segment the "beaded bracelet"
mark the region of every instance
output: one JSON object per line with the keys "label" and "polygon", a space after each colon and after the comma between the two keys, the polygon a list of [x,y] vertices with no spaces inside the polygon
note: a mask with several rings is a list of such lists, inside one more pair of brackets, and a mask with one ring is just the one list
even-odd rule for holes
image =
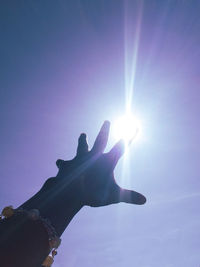
{"label": "beaded bracelet", "polygon": [[2,211],[0,216],[0,220],[4,220],[11,217],[22,213],[26,214],[29,219],[34,220],[40,220],[42,223],[48,234],[49,240],[48,238],[50,252],[42,264],[43,267],[51,267],[54,261],[54,258],[57,254],[57,249],[59,246],[61,242],[61,240],[57,234],[54,228],[51,224],[49,220],[44,218],[40,216],[39,211],[38,209],[33,209],[28,211],[23,209],[15,209],[11,206],[6,206]]}

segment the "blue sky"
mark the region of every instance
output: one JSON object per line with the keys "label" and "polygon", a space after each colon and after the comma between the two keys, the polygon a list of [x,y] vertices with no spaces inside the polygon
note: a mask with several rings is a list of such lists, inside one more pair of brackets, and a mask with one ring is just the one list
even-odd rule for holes
{"label": "blue sky", "polygon": [[[63,235],[63,240],[54,267],[94,266],[117,267],[135,266],[140,267],[196,267],[200,265],[199,247],[200,247],[199,215],[200,185],[199,174],[200,158],[199,127],[200,97],[200,59],[200,15],[200,2],[179,0],[163,1],[118,1],[110,0],[58,1],[48,0],[30,1],[1,1],[0,7],[0,70],[1,170],[0,207],[10,204],[17,207],[37,191],[48,177],[56,175],[55,161],[59,158],[70,159],[75,155],[78,135],[82,132],[86,132],[91,146],[103,121],[107,119],[112,121],[124,112],[128,98],[131,104],[131,108],[142,121],[143,138],[137,143],[133,144],[128,156],[121,160],[115,172],[116,179],[120,184],[144,194],[148,201],[144,206],[121,204],[98,208],[84,207],[73,220]],[[126,78],[131,79],[134,75],[134,83],[132,87],[126,84]],[[107,148],[114,144],[112,134]]]}

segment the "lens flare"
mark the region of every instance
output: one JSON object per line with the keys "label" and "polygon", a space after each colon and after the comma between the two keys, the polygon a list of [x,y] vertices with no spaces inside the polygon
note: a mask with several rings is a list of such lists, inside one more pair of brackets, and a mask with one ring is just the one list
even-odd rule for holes
{"label": "lens flare", "polygon": [[134,141],[138,140],[141,130],[140,122],[132,115],[126,115],[118,118],[113,124],[113,135],[116,140],[123,139],[127,145],[133,141]]}

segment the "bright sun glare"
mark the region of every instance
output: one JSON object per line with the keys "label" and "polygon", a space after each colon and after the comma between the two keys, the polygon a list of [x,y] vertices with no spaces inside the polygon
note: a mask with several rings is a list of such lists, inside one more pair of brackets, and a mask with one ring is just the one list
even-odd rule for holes
{"label": "bright sun glare", "polygon": [[118,118],[113,124],[113,135],[116,140],[123,139],[127,145],[131,142],[134,141],[138,140],[139,137],[141,132],[141,126],[139,120],[138,120],[132,115],[126,115]]}

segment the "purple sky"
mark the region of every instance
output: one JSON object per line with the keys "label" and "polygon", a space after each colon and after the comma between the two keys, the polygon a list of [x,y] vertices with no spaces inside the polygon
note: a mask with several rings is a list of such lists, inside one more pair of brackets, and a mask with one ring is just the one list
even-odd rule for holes
{"label": "purple sky", "polygon": [[[123,159],[119,164],[115,173],[118,183],[123,172],[130,174],[129,188],[140,192],[147,196],[148,202],[143,206],[123,204],[100,208],[83,208],[70,224],[62,237],[63,241],[53,267],[186,267],[200,267],[200,207],[200,181],[199,177],[200,163],[200,127],[199,123],[200,105],[200,6],[199,0],[143,1],[89,0],[77,1],[51,0],[5,1],[0,2],[0,71],[1,169],[0,208],[11,204],[16,207],[26,200],[40,188],[45,179],[57,173],[55,162],[58,158],[71,159],[76,151],[77,139],[81,132],[86,132],[91,146],[102,123],[106,118],[112,120],[124,111],[125,101],[125,54],[128,62],[132,60],[137,37],[139,37],[138,44],[137,59],[132,107],[142,119],[144,139],[132,146],[129,156],[129,169],[123,170]],[[111,136],[108,148],[115,142]],[[140,26],[137,25],[140,16]]]}

